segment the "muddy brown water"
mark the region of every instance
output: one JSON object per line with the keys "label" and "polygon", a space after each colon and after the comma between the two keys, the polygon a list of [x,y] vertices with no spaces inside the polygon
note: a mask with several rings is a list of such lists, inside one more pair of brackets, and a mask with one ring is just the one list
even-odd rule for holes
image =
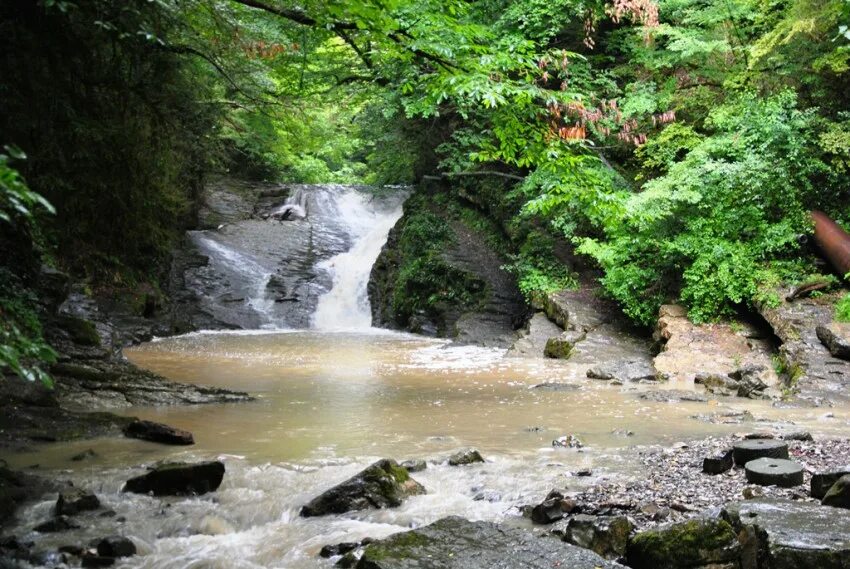
{"label": "muddy brown water", "polygon": [[[4,457],[12,466],[54,470],[99,494],[116,517],[92,517],[81,530],[43,536],[28,529],[50,516],[54,496],[23,512],[10,530],[48,548],[119,533],[133,538],[141,554],[120,563],[119,568],[330,567],[331,563],[316,556],[323,544],[384,536],[450,515],[521,523],[516,506],[539,501],[552,487],[579,489],[603,477],[640,477],[630,458],[638,445],[668,445],[691,438],[766,428],[808,429],[817,435],[839,436],[847,431],[847,410],[800,410],[778,409],[765,402],[725,399],[721,401],[660,403],[641,400],[640,391],[669,388],[664,385],[616,386],[585,378],[586,366],[550,360],[505,358],[501,350],[455,345],[448,342],[389,332],[336,333],[304,332],[205,333],[160,340],[126,351],[130,360],[174,380],[244,390],[258,397],[253,403],[210,406],[126,409],[122,412],[191,430],[198,444],[178,449],[120,438],[42,446],[34,452]],[[322,518],[300,519],[298,509],[311,498],[380,457],[421,458],[431,461],[427,470],[414,475],[429,491],[394,510],[369,511]],[[220,458],[228,470],[219,492],[200,497],[164,499],[120,493],[123,482],[148,464],[163,459]],[[476,446],[488,460],[486,464],[452,469],[440,461],[454,450]],[[766,423],[714,424],[692,418],[696,415],[747,410]],[[565,434],[575,434],[586,444],[581,450],[553,448],[551,441]],[[90,461],[72,462],[69,457],[91,447],[98,455]],[[570,385],[560,390],[533,388],[544,381]],[[570,474],[585,467],[593,469],[594,477],[580,479]]]}

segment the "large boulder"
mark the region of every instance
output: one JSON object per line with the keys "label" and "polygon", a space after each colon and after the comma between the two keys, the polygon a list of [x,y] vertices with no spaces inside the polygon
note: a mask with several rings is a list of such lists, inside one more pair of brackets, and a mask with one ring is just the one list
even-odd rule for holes
{"label": "large boulder", "polygon": [[221,484],[225,471],[225,465],[219,461],[207,461],[209,462],[189,463],[177,462],[159,464],[146,474],[128,480],[124,487],[124,491],[158,496],[171,495],[199,495],[216,490]]}
{"label": "large boulder", "polygon": [[850,509],[850,475],[845,475],[835,482],[833,486],[827,492],[822,501],[822,505]]}
{"label": "large boulder", "polygon": [[741,555],[741,547],[737,538],[737,533],[727,521],[720,519],[700,518],[669,525],[639,533],[629,543],[627,551],[627,564],[634,569],[687,569],[715,565],[724,567],[728,564],[735,564]]}
{"label": "large boulder", "polygon": [[832,356],[844,360],[850,360],[850,324],[845,323],[831,322],[832,323],[816,326],[816,335],[821,342],[829,351]]}
{"label": "large boulder", "polygon": [[425,489],[409,475],[408,471],[391,459],[381,459],[351,478],[319,495],[302,508],[299,515],[307,517],[344,513],[350,511],[374,508],[379,509],[397,507],[408,497],[426,493]]}
{"label": "large boulder", "polygon": [[580,514],[569,520],[562,539],[567,542],[590,550],[607,559],[618,559],[625,556],[629,538],[634,526],[626,516],[596,516]]}
{"label": "large boulder", "polygon": [[361,569],[549,569],[556,567],[567,569],[608,569],[623,568],[619,564],[607,561],[591,551],[551,539],[542,539],[527,531],[501,526],[488,522],[472,522],[456,517],[448,517],[416,530],[396,534],[368,545],[355,568]]}
{"label": "large boulder", "polygon": [[787,500],[758,499],[727,505],[723,515],[741,536],[754,535],[758,541],[752,544],[756,550],[747,552],[742,557],[742,569],[843,569],[850,566],[850,512],[842,509],[824,507],[815,503]]}
{"label": "large boulder", "polygon": [[124,428],[123,432],[126,437],[132,438],[165,444],[176,445],[190,445],[194,444],[194,439],[192,433],[163,424],[151,421],[136,419]]}

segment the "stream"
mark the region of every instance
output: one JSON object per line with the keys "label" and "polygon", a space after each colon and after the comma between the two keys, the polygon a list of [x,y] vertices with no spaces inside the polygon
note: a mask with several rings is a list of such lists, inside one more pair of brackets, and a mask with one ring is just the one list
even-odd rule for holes
{"label": "stream", "polygon": [[[330,287],[319,295],[310,328],[284,328],[285,315],[267,297],[266,283],[277,268],[260,252],[233,251],[233,240],[213,232],[198,232],[194,238],[243,291],[245,313],[252,312],[256,330],[200,332],[158,340],[124,351],[131,362],[177,381],[243,390],[257,397],[252,403],[122,409],[122,413],[169,424],[195,433],[194,447],[170,447],[128,439],[111,438],[50,445],[6,458],[11,466],[55,470],[96,493],[115,516],[98,518],[86,527],[57,534],[26,534],[48,548],[119,533],[134,539],[140,553],[118,561],[119,568],[312,568],[333,566],[317,554],[322,545],[384,536],[452,515],[526,525],[517,507],[540,501],[551,488],[582,489],[605,477],[641,477],[632,458],[641,445],[665,445],[707,435],[737,433],[750,427],[694,420],[693,415],[746,410],[771,424],[791,422],[818,435],[840,435],[847,429],[844,421],[824,421],[822,409],[776,409],[767,401],[728,399],[723,401],[662,403],[640,399],[642,391],[668,387],[649,385],[614,386],[585,378],[588,365],[556,360],[505,357],[505,350],[454,344],[448,341],[371,328],[366,285],[371,265],[401,212],[400,205],[371,210],[361,194],[338,192],[331,209],[340,213],[341,250],[317,260],[316,270],[325,273]],[[411,498],[398,508],[305,519],[297,515],[302,504],[382,457],[428,460],[428,469],[413,475],[429,493]],[[119,492],[124,482],[158,459],[193,460],[214,458],[226,463],[225,480],[217,492],[198,497],[160,498]],[[55,497],[22,512],[10,530],[19,535],[49,516]],[[449,467],[443,459],[465,446],[479,449],[488,462],[466,467]],[[554,448],[551,441],[572,433],[586,445],[582,449]],[[70,457],[89,448],[97,454],[90,461],[72,462]],[[582,469],[592,469],[593,477],[574,476]]]}

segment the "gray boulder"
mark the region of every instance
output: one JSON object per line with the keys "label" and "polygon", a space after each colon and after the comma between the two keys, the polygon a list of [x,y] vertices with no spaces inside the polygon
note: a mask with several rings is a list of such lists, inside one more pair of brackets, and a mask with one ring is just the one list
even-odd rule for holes
{"label": "gray boulder", "polygon": [[97,552],[99,556],[115,558],[128,557],[136,554],[137,550],[135,545],[129,538],[121,536],[111,536],[103,539],[97,544]]}
{"label": "gray boulder", "polygon": [[400,466],[406,469],[410,473],[423,471],[427,469],[427,464],[425,460],[417,459],[413,459],[402,462]]}
{"label": "gray boulder", "polygon": [[60,490],[55,509],[56,515],[73,515],[82,511],[97,510],[101,505],[99,500],[95,494],[76,487],[69,487]]}
{"label": "gray boulder", "polygon": [[454,454],[448,458],[448,464],[451,466],[461,466],[476,463],[483,463],[485,461],[477,449],[465,449]]}
{"label": "gray boulder", "polygon": [[831,487],[842,477],[850,473],[850,464],[832,471],[812,475],[810,493],[813,498],[823,499]]}
{"label": "gray boulder", "polygon": [[409,475],[408,471],[391,459],[383,459],[376,462],[351,478],[328,490],[315,498],[302,508],[300,514],[303,518],[331,514],[339,514],[351,511],[373,508],[380,509],[398,507],[408,497],[427,493],[425,489]]}
{"label": "gray boulder", "polygon": [[844,360],[850,360],[850,324],[845,324],[833,322],[827,325],[819,325],[816,329],[816,335],[821,342],[829,351],[832,356]]}
{"label": "gray boulder", "polygon": [[822,505],[850,509],[850,474],[843,476],[835,482],[833,486],[827,492],[822,501]]}
{"label": "gray boulder", "polygon": [[580,514],[569,520],[562,539],[567,542],[590,550],[607,559],[618,559],[625,556],[629,538],[634,526],[626,516],[596,516]]}
{"label": "gray boulder", "polygon": [[356,565],[357,569],[550,569],[557,566],[566,569],[622,569],[621,565],[606,560],[591,551],[552,539],[542,539],[527,531],[501,526],[488,522],[472,522],[456,517],[448,517],[416,530],[399,533],[369,545]]}
{"label": "gray boulder", "polygon": [[624,360],[619,361],[603,363],[589,369],[586,373],[587,377],[602,380],[615,380],[623,383],[644,380],[657,380],[656,370],[650,362],[642,360]]}
{"label": "gray boulder", "polygon": [[225,465],[219,461],[210,461],[197,463],[184,463],[180,462],[159,464],[146,474],[131,479],[126,482],[123,491],[144,494],[152,494],[156,496],[173,495],[199,495],[216,490],[221,484],[225,471]]}

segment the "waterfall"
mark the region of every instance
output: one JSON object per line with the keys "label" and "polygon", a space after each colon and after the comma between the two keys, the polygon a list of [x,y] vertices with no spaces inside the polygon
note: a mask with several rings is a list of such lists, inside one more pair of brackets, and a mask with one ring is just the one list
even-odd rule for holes
{"label": "waterfall", "polygon": [[332,284],[331,289],[319,298],[317,307],[313,317],[313,326],[318,329],[363,329],[371,327],[371,312],[367,290],[371,269],[387,239],[388,234],[402,214],[401,200],[390,208],[377,208],[373,203],[370,195],[355,191],[341,194],[336,204],[340,218],[347,227],[352,244],[350,249],[318,264],[317,268],[327,271],[331,274]]}

